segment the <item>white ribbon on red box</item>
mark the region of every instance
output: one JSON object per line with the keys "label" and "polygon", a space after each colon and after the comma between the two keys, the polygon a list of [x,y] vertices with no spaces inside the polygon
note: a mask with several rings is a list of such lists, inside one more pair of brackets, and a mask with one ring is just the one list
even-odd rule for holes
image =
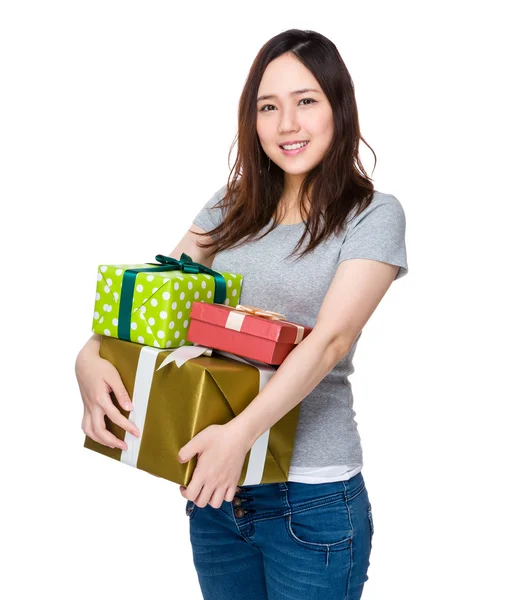
{"label": "white ribbon on red box", "polygon": [[296,329],[296,336],[294,344],[300,343],[304,337],[304,327],[296,323],[290,322],[285,320],[285,315],[275,312],[256,307],[238,304],[234,308],[225,304],[213,303],[222,306],[226,306],[231,309],[226,322],[225,327],[236,331],[241,331],[243,322],[246,316],[249,315],[265,318],[270,320],[274,320],[294,326]]}

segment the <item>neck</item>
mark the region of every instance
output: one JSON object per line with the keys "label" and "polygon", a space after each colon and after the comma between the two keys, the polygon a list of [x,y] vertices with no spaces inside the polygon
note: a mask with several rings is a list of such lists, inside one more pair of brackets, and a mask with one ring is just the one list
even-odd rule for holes
{"label": "neck", "polygon": [[[304,217],[301,213],[298,201],[298,197],[291,198],[287,196],[283,195],[280,200],[277,207],[275,219],[280,222],[282,221],[289,222],[301,222]],[[306,199],[305,207],[306,215],[307,215],[309,208],[309,203]]]}
{"label": "neck", "polygon": [[293,174],[285,173],[284,184],[284,190],[281,198],[286,198],[286,204],[293,205],[297,203],[298,195],[301,186],[305,178],[305,174]]}

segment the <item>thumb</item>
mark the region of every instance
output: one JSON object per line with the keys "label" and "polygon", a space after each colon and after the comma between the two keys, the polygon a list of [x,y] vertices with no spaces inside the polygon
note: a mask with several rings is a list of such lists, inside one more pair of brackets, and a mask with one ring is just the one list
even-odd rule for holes
{"label": "thumb", "polygon": [[178,454],[178,459],[180,463],[185,463],[189,461],[197,452],[196,447],[191,441],[187,444],[181,448]]}

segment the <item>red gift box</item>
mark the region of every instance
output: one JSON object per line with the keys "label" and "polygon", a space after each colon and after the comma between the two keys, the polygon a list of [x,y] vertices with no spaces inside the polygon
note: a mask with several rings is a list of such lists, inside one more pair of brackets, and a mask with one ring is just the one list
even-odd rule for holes
{"label": "red gift box", "polygon": [[187,340],[197,344],[224,351],[271,365],[280,365],[291,351],[312,331],[311,327],[304,326],[284,320],[284,315],[256,307],[238,305],[234,307],[216,303],[210,304],[196,301],[191,308],[189,328],[187,334]]}

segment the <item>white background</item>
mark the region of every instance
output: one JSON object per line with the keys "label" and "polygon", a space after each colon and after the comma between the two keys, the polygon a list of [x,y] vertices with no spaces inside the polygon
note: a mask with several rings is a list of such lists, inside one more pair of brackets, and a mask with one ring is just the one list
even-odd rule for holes
{"label": "white background", "polygon": [[[367,325],[356,354],[352,383],[365,460],[364,474],[374,511],[375,536],[364,600],[522,599],[523,472],[522,295],[522,72],[516,2],[322,2],[178,4],[174,2],[63,1],[31,2],[10,0],[0,8],[0,127],[3,379],[1,434],[3,474],[1,542],[4,552],[1,596],[10,600],[45,597],[78,600],[202,598],[192,560],[185,504],[177,485],[83,449],[82,405],[74,372],[74,359],[90,333],[98,264],[149,262],[172,251],[202,206],[228,178],[228,152],[235,136],[239,94],[255,55],[268,39],[287,28],[314,29],[335,42],[354,80],[363,136],[376,152],[375,188],[398,197],[406,211],[409,275],[394,284]],[[369,174],[373,167],[372,153],[362,144],[362,158]]]}

